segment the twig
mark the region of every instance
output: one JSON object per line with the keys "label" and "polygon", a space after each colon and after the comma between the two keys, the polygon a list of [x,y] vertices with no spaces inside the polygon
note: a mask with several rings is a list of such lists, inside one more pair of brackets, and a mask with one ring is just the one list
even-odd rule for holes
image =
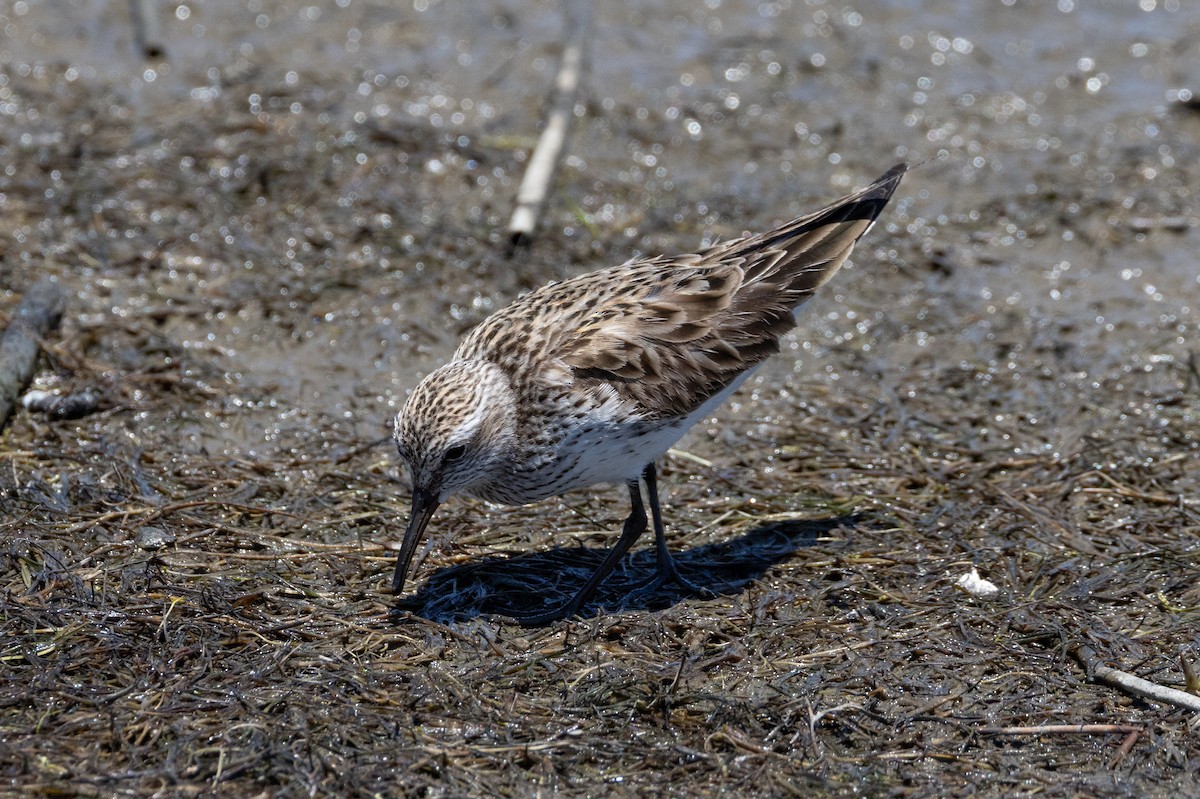
{"label": "twig", "polygon": [[1126,733],[1121,745],[1117,751],[1107,764],[1109,768],[1115,768],[1130,752],[1140,736],[1146,730],[1143,726],[1127,724],[1049,724],[1045,725],[983,728],[980,732],[986,735],[1000,735],[1009,736],[1055,734],[1093,734]]}
{"label": "twig", "polygon": [[1170,704],[1194,711],[1200,712],[1200,698],[1179,690],[1148,681],[1128,673],[1099,663],[1096,653],[1089,646],[1078,646],[1071,652],[1091,676],[1098,680],[1137,697]]}
{"label": "twig", "polygon": [[587,66],[587,47],[591,20],[590,5],[586,0],[564,0],[566,6],[564,26],[567,40],[563,50],[560,68],[555,81],[555,90],[550,112],[541,135],[531,157],[517,194],[517,204],[509,225],[509,256],[519,247],[529,242],[536,226],[555,171],[566,143],[581,77]]}
{"label": "twig", "polygon": [[1141,730],[1131,730],[1125,738],[1117,752],[1108,764],[1109,769],[1114,768],[1129,754],[1141,733]]}
{"label": "twig", "polygon": [[32,377],[39,349],[39,339],[58,325],[65,308],[67,296],[61,285],[47,278],[43,278],[27,291],[0,342],[0,431],[5,427],[17,399]]}
{"label": "twig", "polygon": [[987,727],[980,730],[981,734],[1014,736],[1019,735],[1070,734],[1138,733],[1144,731],[1144,727],[1138,725],[1124,724],[1047,724],[1045,725],[998,727]]}

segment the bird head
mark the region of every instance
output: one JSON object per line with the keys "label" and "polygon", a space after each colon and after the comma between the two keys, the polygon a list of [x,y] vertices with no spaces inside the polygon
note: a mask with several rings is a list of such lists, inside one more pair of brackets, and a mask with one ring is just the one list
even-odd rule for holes
{"label": "bird head", "polygon": [[465,358],[451,362],[428,375],[414,390],[396,419],[394,435],[400,455],[410,469],[413,487],[413,506],[398,558],[393,583],[393,593],[401,593],[415,548],[438,505],[456,493],[466,492],[499,478],[502,468],[510,459],[515,437],[515,410],[512,389],[503,371],[493,363]]}

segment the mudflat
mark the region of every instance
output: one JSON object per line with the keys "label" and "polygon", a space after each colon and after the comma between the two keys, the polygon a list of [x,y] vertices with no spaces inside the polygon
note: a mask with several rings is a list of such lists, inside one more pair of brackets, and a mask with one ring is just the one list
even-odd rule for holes
{"label": "mudflat", "polygon": [[[841,3],[630,2],[594,8],[588,68],[564,159],[531,245],[509,255],[506,224],[550,94],[562,41],[561,7],[547,3],[257,3],[150,6],[161,58],[137,51],[127,5],[12,3],[0,14],[0,327],[39,277],[54,277],[70,294],[61,326],[47,336],[33,389],[76,399],[69,412],[19,408],[0,436],[0,790],[10,795],[814,796],[1183,796],[1200,792],[1196,712],[1133,695],[1098,678],[1105,665],[1168,688],[1195,691],[1200,659],[1200,209],[1197,11],[1184,3],[889,2],[856,9]],[[674,253],[776,224],[863,185],[899,160],[919,162],[848,266],[813,301],[783,350],[666,458],[659,480],[668,535],[682,572],[716,596],[670,589],[629,602],[627,592],[655,569],[649,539],[613,576],[580,619],[532,628],[509,621],[568,599],[615,540],[628,505],[624,490],[600,488],[514,509],[455,499],[438,510],[404,600],[388,593],[411,486],[389,439],[391,419],[417,380],[446,359],[464,332],[526,290],[639,254]],[[969,592],[972,569],[996,590]]]}

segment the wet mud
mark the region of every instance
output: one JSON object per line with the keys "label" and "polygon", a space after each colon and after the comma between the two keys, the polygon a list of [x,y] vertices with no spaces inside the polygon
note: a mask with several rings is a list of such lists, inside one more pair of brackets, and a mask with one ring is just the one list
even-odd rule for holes
{"label": "wet mud", "polygon": [[[1196,714],[1099,684],[1076,657],[1083,646],[1106,664],[1181,691],[1200,660],[1200,211],[1199,12],[1185,2],[891,2],[859,7],[823,2],[627,2],[594,8],[589,69],[567,150],[533,245],[507,258],[506,223],[550,93],[562,38],[560,5],[537,2],[153,4],[165,58],[146,60],[135,49],[127,5],[55,0],[0,8],[0,326],[38,278],[54,277],[70,294],[62,326],[47,338],[34,390],[89,400],[81,416],[21,408],[0,436],[0,788],[14,795],[816,795],[1165,796],[1200,792]],[[449,356],[459,336],[525,289],[644,253],[672,253],[781,222],[866,183],[899,160],[919,162],[853,261],[815,300],[780,354],[665,458],[660,482],[669,536],[683,572],[716,595],[626,596],[654,567],[647,540],[580,620],[531,629],[504,618],[568,598],[621,528],[626,492],[605,487],[515,509],[454,500],[440,509],[404,600],[386,593],[410,489],[388,437],[390,420],[418,378]],[[999,591],[973,596],[957,584],[973,567]],[[1050,724],[1113,725],[1070,734],[1045,732]]]}

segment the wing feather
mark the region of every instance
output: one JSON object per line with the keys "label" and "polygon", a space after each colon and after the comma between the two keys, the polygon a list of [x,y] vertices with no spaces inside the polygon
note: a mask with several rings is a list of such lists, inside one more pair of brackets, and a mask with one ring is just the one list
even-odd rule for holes
{"label": "wing feather", "polygon": [[[908,168],[900,164],[863,190],[763,234],[723,242],[695,254],[637,260],[538,289],[489,319],[469,335],[458,351],[461,358],[481,355],[502,362],[502,351],[514,351],[546,360],[546,372],[560,379],[565,372],[582,385],[614,392],[645,419],[685,415],[779,349],[779,339],[794,325],[794,311],[840,268],[861,236],[870,228]],[[509,347],[515,330],[524,327],[524,346]],[[551,390],[546,384],[526,387],[534,392]],[[517,375],[519,363],[512,363],[509,373]]]}

